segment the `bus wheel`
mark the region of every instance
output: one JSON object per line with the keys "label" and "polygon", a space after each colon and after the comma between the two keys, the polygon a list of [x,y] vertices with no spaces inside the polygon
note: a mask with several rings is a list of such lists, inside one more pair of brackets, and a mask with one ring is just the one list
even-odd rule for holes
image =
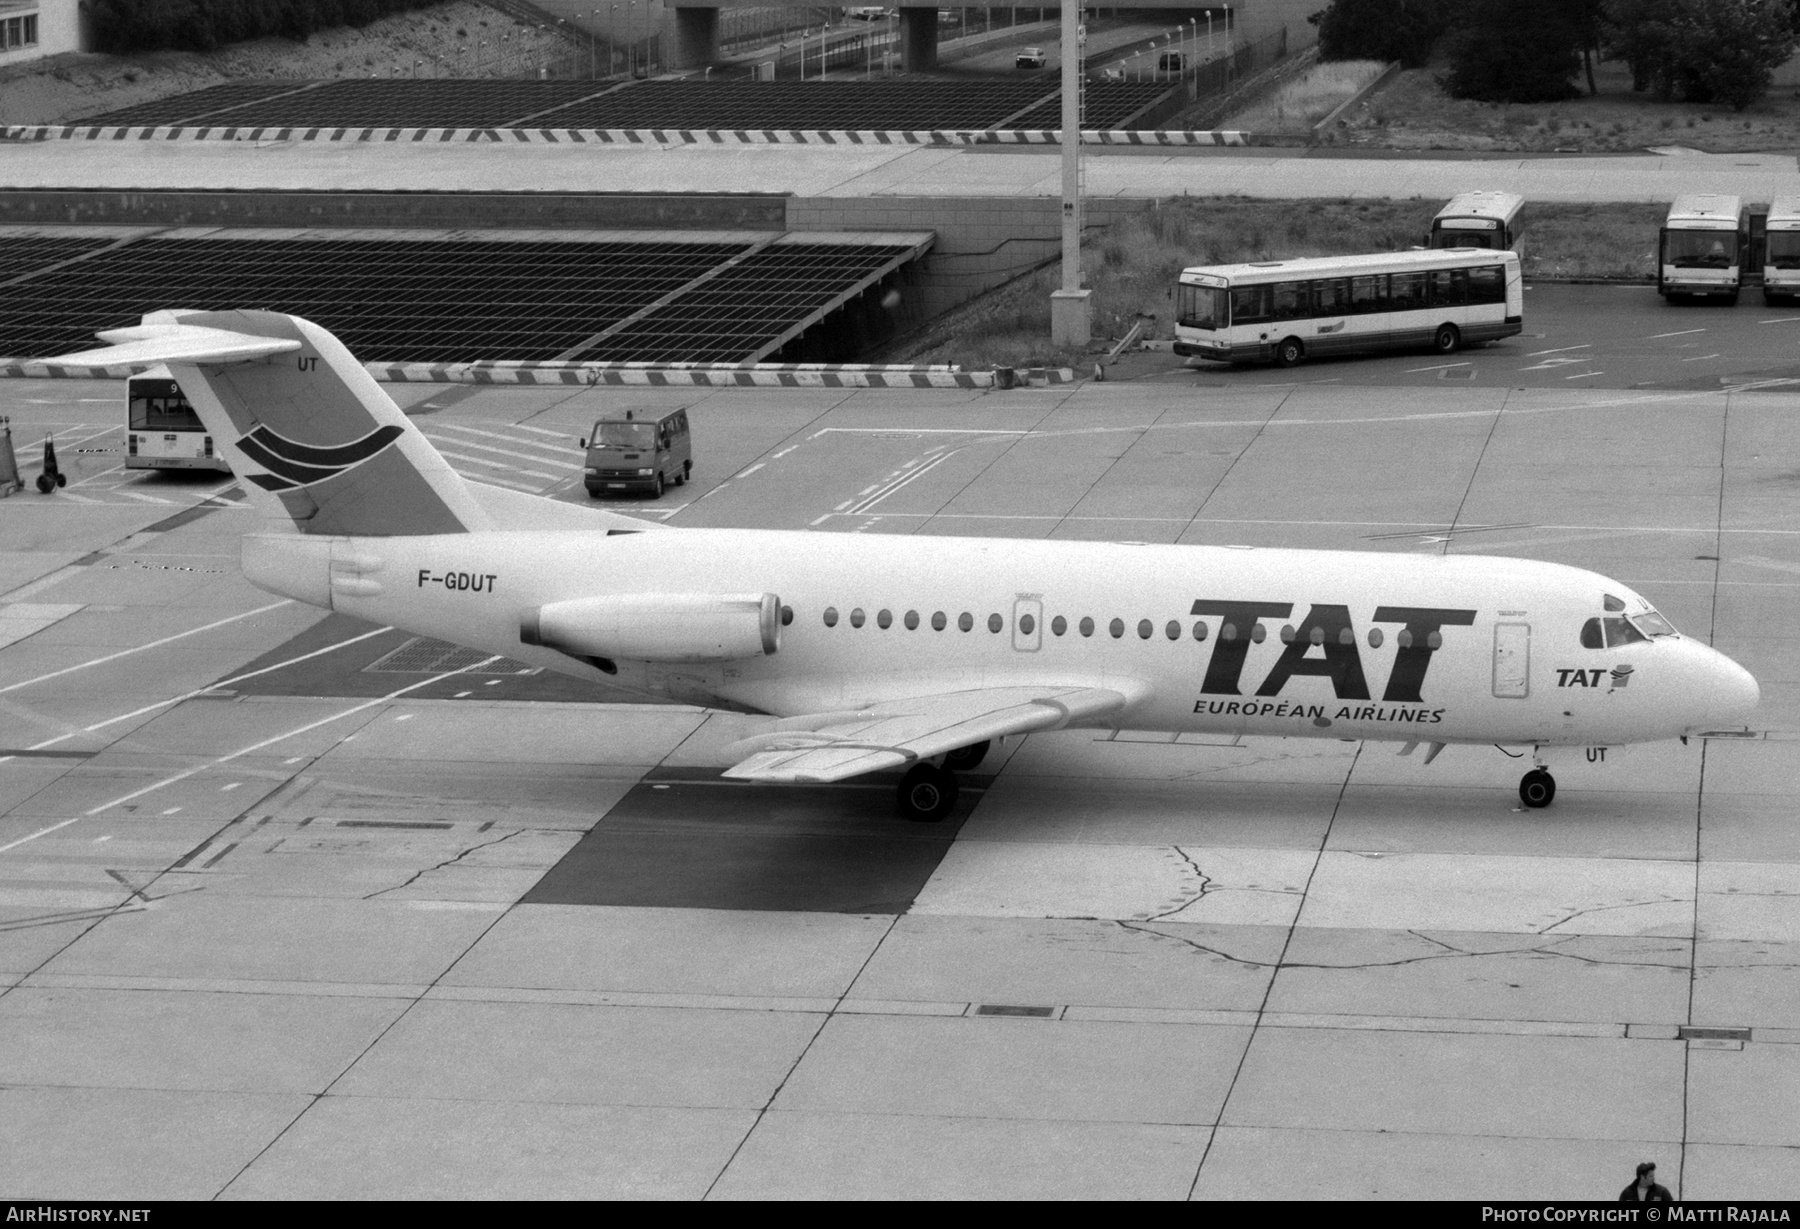
{"label": "bus wheel", "polygon": [[1305,354],[1303,345],[1298,338],[1288,337],[1279,342],[1276,348],[1275,359],[1278,365],[1284,367],[1292,367],[1303,361]]}
{"label": "bus wheel", "polygon": [[1455,352],[1461,347],[1461,339],[1459,330],[1454,325],[1446,323],[1440,326],[1435,333],[1433,343],[1435,351],[1440,354],[1450,354]]}

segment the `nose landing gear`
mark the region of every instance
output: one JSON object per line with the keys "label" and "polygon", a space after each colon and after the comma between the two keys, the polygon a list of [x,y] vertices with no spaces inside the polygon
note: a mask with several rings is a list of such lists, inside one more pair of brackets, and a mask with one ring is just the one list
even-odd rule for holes
{"label": "nose landing gear", "polygon": [[1519,786],[1519,795],[1526,808],[1538,809],[1547,807],[1555,797],[1556,785],[1553,775],[1541,768],[1535,768],[1522,776]]}

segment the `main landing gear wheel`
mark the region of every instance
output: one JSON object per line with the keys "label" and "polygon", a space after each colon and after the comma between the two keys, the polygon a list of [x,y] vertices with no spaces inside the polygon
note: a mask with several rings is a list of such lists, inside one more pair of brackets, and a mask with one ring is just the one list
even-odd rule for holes
{"label": "main landing gear wheel", "polygon": [[990,747],[988,739],[981,742],[951,751],[945,757],[945,768],[957,771],[970,771],[982,762]]}
{"label": "main landing gear wheel", "polygon": [[954,774],[948,770],[925,763],[918,763],[908,770],[899,783],[897,799],[901,812],[906,818],[922,822],[937,822],[946,818],[954,808],[958,794],[958,785]]}
{"label": "main landing gear wheel", "polygon": [[1553,800],[1556,790],[1554,778],[1546,770],[1535,769],[1523,775],[1519,787],[1520,798],[1526,807],[1536,809],[1547,807]]}

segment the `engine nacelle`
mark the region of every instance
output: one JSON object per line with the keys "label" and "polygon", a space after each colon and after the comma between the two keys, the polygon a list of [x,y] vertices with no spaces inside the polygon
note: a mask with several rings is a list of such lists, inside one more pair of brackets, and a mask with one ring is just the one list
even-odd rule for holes
{"label": "engine nacelle", "polygon": [[781,606],[776,594],[759,594],[630,594],[573,599],[548,604],[526,614],[521,622],[520,639],[525,644],[552,648],[578,658],[594,659],[605,670],[614,659],[650,662],[685,663],[734,660],[775,653],[779,647]]}

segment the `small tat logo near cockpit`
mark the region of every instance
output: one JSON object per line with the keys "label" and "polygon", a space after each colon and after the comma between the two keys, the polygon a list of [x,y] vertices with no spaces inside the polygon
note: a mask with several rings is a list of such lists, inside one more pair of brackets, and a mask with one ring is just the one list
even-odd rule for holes
{"label": "small tat logo near cockpit", "polygon": [[1609,691],[1622,689],[1627,686],[1635,671],[1634,665],[1621,664],[1608,671],[1603,668],[1556,668],[1558,687],[1598,688],[1606,681],[1610,681]]}
{"label": "small tat logo near cockpit", "polygon": [[403,428],[392,425],[381,426],[360,439],[348,444],[332,447],[320,447],[304,444],[280,435],[264,425],[259,425],[237,443],[243,453],[269,472],[246,475],[249,480],[272,492],[312,485],[338,475],[372,458],[395,443],[403,433]]}

